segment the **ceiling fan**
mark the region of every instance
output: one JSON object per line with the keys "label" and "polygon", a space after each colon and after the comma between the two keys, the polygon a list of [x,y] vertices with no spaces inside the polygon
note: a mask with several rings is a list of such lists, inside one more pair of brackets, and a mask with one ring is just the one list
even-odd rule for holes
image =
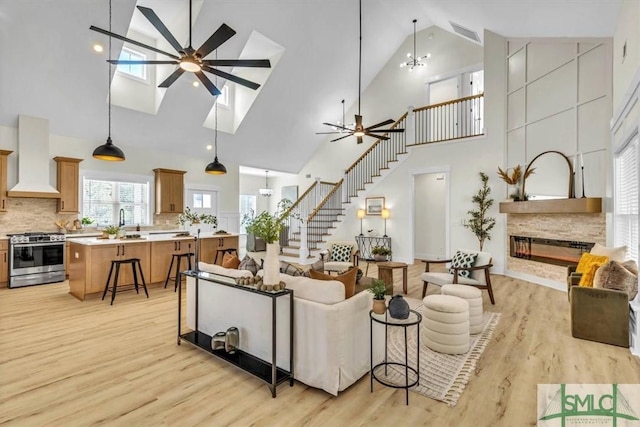
{"label": "ceiling fan", "polygon": [[381,127],[394,123],[394,120],[390,119],[384,121],[367,127],[363,126],[360,106],[361,88],[362,60],[362,0],[359,0],[359,68],[358,91],[358,112],[355,116],[355,128],[350,128],[343,125],[339,125],[328,123],[322,123],[326,125],[339,128],[339,131],[329,132],[320,132],[317,134],[324,134],[349,133],[330,141],[333,142],[352,136],[357,136],[357,144],[362,144],[364,136],[368,136],[382,140],[389,140],[390,138],[381,134],[390,133],[402,133],[405,129],[378,129]]}
{"label": "ceiling fan", "polygon": [[152,9],[138,5],[137,8],[179,54],[178,56],[145,44],[94,26],[89,27],[92,30],[169,57],[174,60],[107,60],[113,64],[146,64],[150,65],[167,64],[179,65],[177,69],[158,86],[167,89],[186,71],[194,73],[212,95],[216,96],[222,93],[202,71],[205,71],[254,90],[261,85],[220,70],[215,67],[248,67],[271,68],[269,59],[203,59],[237,33],[224,23],[197,49],[192,48],[192,0],[189,0],[189,43],[187,47],[182,47]]}

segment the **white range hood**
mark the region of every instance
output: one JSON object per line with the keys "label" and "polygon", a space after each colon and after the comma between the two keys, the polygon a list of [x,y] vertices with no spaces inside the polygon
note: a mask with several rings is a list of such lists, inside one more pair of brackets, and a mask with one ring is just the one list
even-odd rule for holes
{"label": "white range hood", "polygon": [[18,183],[6,193],[10,197],[37,198],[60,198],[60,192],[50,185],[49,122],[45,119],[20,115],[18,126]]}

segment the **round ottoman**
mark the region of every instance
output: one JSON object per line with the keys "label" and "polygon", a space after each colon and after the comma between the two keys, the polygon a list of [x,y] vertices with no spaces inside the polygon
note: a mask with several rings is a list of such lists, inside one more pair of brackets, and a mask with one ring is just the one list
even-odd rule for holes
{"label": "round ottoman", "polygon": [[429,349],[442,353],[451,354],[460,354],[467,353],[470,345],[469,338],[469,306],[466,300],[458,297],[447,295],[428,295],[423,300],[423,329],[422,338]]}
{"label": "round ottoman", "polygon": [[479,334],[482,330],[483,306],[482,294],[480,289],[471,286],[452,284],[441,286],[441,293],[444,295],[450,295],[465,299],[469,305],[470,334]]}

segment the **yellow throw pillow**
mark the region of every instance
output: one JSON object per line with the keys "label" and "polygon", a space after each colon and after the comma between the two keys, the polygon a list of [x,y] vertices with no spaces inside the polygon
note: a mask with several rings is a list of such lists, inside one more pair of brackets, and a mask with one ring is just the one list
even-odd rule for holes
{"label": "yellow throw pillow", "polygon": [[594,255],[589,253],[583,253],[579,261],[578,265],[576,269],[576,273],[587,273],[591,267],[590,266],[595,263],[601,265],[608,262],[609,258],[605,256]]}
{"label": "yellow throw pillow", "polygon": [[593,287],[594,279],[597,270],[603,265],[607,263],[607,261],[600,263],[594,263],[590,264],[588,270],[583,273],[580,279],[579,286],[586,287]]}

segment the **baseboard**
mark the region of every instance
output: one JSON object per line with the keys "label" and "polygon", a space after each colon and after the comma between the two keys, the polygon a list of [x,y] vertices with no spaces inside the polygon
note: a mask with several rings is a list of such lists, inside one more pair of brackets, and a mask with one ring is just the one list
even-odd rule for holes
{"label": "baseboard", "polygon": [[566,292],[566,283],[559,282],[544,278],[524,273],[512,271],[507,269],[503,272],[505,276],[519,279],[527,281],[547,287],[555,289],[561,291]]}

